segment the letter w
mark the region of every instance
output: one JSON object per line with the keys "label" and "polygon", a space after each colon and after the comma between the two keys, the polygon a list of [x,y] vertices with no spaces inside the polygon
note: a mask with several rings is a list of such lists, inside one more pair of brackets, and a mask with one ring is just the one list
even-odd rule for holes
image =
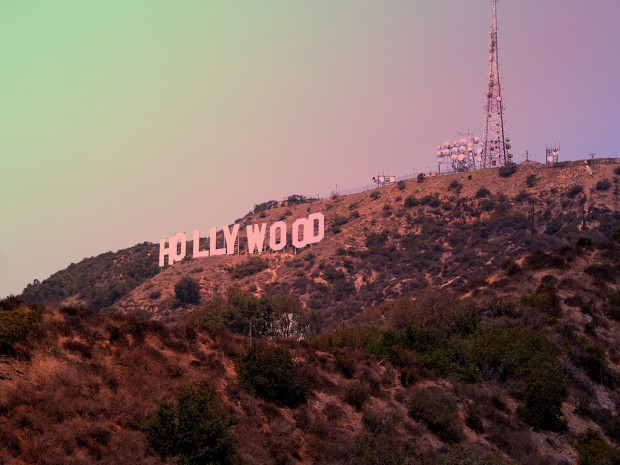
{"label": "letter w", "polygon": [[266,223],[262,223],[259,225],[249,225],[246,227],[248,243],[248,254],[254,254],[256,249],[261,254],[263,251],[266,232]]}

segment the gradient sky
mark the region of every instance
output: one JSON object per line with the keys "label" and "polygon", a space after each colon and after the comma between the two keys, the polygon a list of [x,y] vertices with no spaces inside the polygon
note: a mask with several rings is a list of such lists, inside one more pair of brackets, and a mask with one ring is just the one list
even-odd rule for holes
{"label": "gradient sky", "polygon": [[[426,169],[434,163],[436,145],[469,128],[480,134],[488,69],[489,0],[350,0],[194,1],[134,0],[76,1],[1,0],[0,9],[0,296],[21,292],[25,285],[89,256],[186,231],[231,223],[258,203],[296,193],[313,195],[365,185],[379,170],[398,176]],[[526,149],[542,160],[546,143],[561,142],[563,159],[619,155],[620,105],[620,0],[499,0],[500,64],[505,95],[507,127],[518,163]]]}

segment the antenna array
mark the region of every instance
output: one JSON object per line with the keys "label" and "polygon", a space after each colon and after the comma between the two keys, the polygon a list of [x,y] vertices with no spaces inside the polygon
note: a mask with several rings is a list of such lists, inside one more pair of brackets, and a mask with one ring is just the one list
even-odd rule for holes
{"label": "antenna array", "polygon": [[499,67],[497,11],[497,0],[492,0],[492,20],[489,65],[489,75],[483,132],[482,168],[501,166],[512,163],[513,154],[509,152],[511,148],[510,140],[506,134],[504,124],[504,105],[501,86]]}

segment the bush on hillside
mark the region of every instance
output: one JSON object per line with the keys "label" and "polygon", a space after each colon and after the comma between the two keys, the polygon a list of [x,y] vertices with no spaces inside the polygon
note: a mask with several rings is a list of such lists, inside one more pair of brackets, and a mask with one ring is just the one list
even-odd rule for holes
{"label": "bush on hillside", "polygon": [[509,163],[505,165],[501,167],[500,167],[498,172],[500,177],[502,177],[506,178],[512,176],[517,170],[517,165],[513,163]]}
{"label": "bush on hillside", "polygon": [[277,347],[273,348],[255,345],[246,354],[238,365],[238,375],[243,386],[249,391],[257,396],[281,406],[294,408],[306,402],[308,395],[308,386],[309,382],[299,363],[294,361],[289,351],[283,347]]}
{"label": "bush on hillside", "polygon": [[537,185],[538,180],[537,176],[534,174],[529,174],[526,179],[526,183],[527,187],[535,187],[536,183]]}
{"label": "bush on hillside", "polygon": [[583,186],[581,185],[573,185],[567,192],[568,197],[572,198],[576,198],[575,197],[583,192]]}
{"label": "bush on hillside", "polygon": [[516,384],[520,384],[533,372],[541,366],[552,366],[554,361],[551,344],[541,333],[527,328],[505,328],[497,326],[490,326],[485,328],[470,341],[467,350],[468,355],[479,367],[486,379],[493,380],[498,380],[503,382],[510,381]]}
{"label": "bush on hillside", "polygon": [[11,310],[0,310],[0,354],[8,353],[12,351],[15,344],[22,342],[27,338],[34,325],[42,319],[42,315],[41,311],[23,307],[19,307]]}
{"label": "bush on hillside", "polygon": [[[493,450],[485,449],[481,446],[477,445],[455,445],[438,455],[438,462],[430,462],[439,465],[507,465],[499,452]],[[437,455],[435,452],[433,455]]]}
{"label": "bush on hillside", "polygon": [[482,187],[476,192],[475,197],[476,198],[486,198],[490,196],[492,194],[491,193],[486,187]]}
{"label": "bush on hillside", "polygon": [[308,337],[318,332],[321,324],[321,319],[319,315],[303,308],[299,300],[291,295],[277,294],[258,297],[250,292],[232,285],[226,292],[226,298],[215,298],[207,302],[197,315],[196,320],[199,327],[209,327],[214,329],[224,327],[234,332],[259,338],[280,337],[295,337],[299,338]]}
{"label": "bush on hillside", "polygon": [[277,208],[279,204],[278,201],[274,200],[270,200],[259,204],[255,204],[253,209],[252,212],[254,214],[260,213],[270,209]]}
{"label": "bush on hillside", "polygon": [[201,298],[200,293],[200,289],[197,281],[189,276],[184,277],[176,283],[174,288],[175,292],[175,296],[178,301],[185,304],[198,304]]}
{"label": "bush on hillside", "polygon": [[370,389],[367,383],[360,380],[353,380],[348,383],[345,392],[344,397],[344,401],[355,408],[358,411],[360,411],[370,396]]}
{"label": "bush on hillside", "polygon": [[245,277],[254,275],[268,268],[269,264],[268,260],[262,258],[258,256],[251,256],[246,259],[242,262],[234,266],[228,267],[226,269],[230,274],[231,278],[236,280],[241,279]]}
{"label": "bush on hillside", "polygon": [[579,453],[579,465],[620,465],[620,450],[616,447],[604,441],[601,437],[599,433],[593,430],[589,430],[580,437],[577,445],[577,449]]}
{"label": "bush on hillside", "polygon": [[412,418],[423,421],[431,431],[444,441],[451,442],[459,442],[463,437],[463,428],[458,413],[456,401],[453,397],[440,388],[435,386],[429,387],[421,387],[414,389],[409,399],[408,410]]}
{"label": "bush on hillside", "polygon": [[554,218],[546,225],[544,233],[548,235],[554,235],[559,232],[562,228],[563,224],[560,218]]}
{"label": "bush on hillside", "polygon": [[415,207],[419,205],[419,201],[418,200],[415,196],[411,195],[407,197],[404,202],[404,206],[407,208],[410,208]]}
{"label": "bush on hillside", "polygon": [[566,261],[560,256],[553,253],[548,253],[541,250],[536,250],[526,257],[525,264],[525,268],[533,270],[538,270],[550,268],[562,269],[566,267]]}
{"label": "bush on hillside", "polygon": [[145,422],[143,428],[148,439],[149,445],[163,460],[177,456],[179,463],[187,465],[200,465],[204,464],[219,465],[226,464],[235,447],[233,437],[228,428],[233,424],[233,418],[222,412],[219,400],[212,391],[197,391],[190,387],[183,390],[175,403],[165,401],[160,403]]}
{"label": "bush on hillside", "polygon": [[0,311],[5,310],[7,311],[14,310],[25,304],[24,300],[18,296],[10,295],[4,299],[0,300]]}
{"label": "bush on hillside", "polygon": [[565,431],[567,428],[567,422],[562,418],[563,414],[561,409],[563,400],[566,396],[568,384],[564,375],[555,362],[546,367],[541,367],[530,374],[527,384],[524,404],[520,410],[520,414],[527,423],[536,429],[555,431]]}
{"label": "bush on hillside", "polygon": [[595,264],[585,267],[584,272],[589,275],[596,279],[606,282],[615,282],[618,276],[618,273],[614,267],[608,264]]}
{"label": "bush on hillside", "polygon": [[604,180],[599,180],[596,184],[596,190],[603,191],[609,190],[611,187],[611,182],[607,179],[602,179]]}
{"label": "bush on hillside", "polygon": [[462,189],[463,185],[456,180],[452,180],[449,184],[448,189],[455,190],[459,194]]}
{"label": "bush on hillside", "polygon": [[342,231],[341,226],[342,226],[348,223],[348,219],[346,217],[336,214],[333,218],[331,223],[330,232],[333,234],[337,234],[341,232]]}

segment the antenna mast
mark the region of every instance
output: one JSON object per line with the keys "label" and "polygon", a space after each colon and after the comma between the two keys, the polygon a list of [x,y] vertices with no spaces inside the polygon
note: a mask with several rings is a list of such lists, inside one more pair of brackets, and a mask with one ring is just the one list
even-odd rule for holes
{"label": "antenna mast", "polygon": [[510,140],[506,135],[504,125],[504,104],[501,89],[499,70],[498,47],[497,6],[497,0],[492,0],[492,20],[490,48],[490,67],[483,130],[482,159],[481,164],[483,169],[497,166],[501,166],[512,163],[513,154],[508,152],[511,147]]}

